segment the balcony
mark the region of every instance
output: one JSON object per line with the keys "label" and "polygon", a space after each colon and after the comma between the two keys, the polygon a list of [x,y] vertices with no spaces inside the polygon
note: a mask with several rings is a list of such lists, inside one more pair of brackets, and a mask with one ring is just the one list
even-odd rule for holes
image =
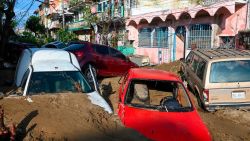
{"label": "balcony", "polygon": [[86,21],[82,20],[79,21],[68,23],[68,30],[71,31],[85,30],[89,30],[90,28],[90,27]]}
{"label": "balcony", "polygon": [[57,29],[61,28],[61,22],[60,24],[58,20],[56,21],[52,21],[51,24],[49,24],[48,28],[51,29]]}
{"label": "balcony", "polygon": [[242,3],[246,3],[248,1],[246,0],[203,0],[202,4],[206,6],[209,5],[211,5],[217,3],[230,2]]}

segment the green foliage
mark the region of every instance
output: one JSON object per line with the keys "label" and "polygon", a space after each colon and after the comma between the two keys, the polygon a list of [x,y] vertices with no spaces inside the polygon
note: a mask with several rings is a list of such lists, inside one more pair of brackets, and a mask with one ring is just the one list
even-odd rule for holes
{"label": "green foliage", "polygon": [[21,36],[20,36],[16,39],[14,39],[20,42],[30,43],[34,44],[38,46],[41,46],[50,42],[53,42],[54,40],[54,39],[50,37],[46,37],[45,35],[41,35],[39,38],[33,35],[33,33],[29,32],[23,32]]}
{"label": "green foliage", "polygon": [[76,34],[70,32],[63,29],[61,29],[57,31],[58,39],[59,40],[63,42],[68,42],[73,40],[77,40],[78,39]]}
{"label": "green foliage", "polygon": [[88,27],[89,26],[94,23],[96,23],[98,19],[97,16],[92,14],[91,11],[91,7],[87,5],[83,6],[81,10],[83,14],[83,18],[85,22],[86,21],[88,23]]}
{"label": "green foliage", "polygon": [[35,33],[35,36],[37,33],[44,34],[45,32],[45,26],[41,24],[40,23],[40,18],[36,16],[30,16],[26,22],[25,27],[27,29],[34,33]]}
{"label": "green foliage", "polygon": [[191,0],[192,3],[198,4],[202,4],[203,0]]}
{"label": "green foliage", "polygon": [[35,36],[30,32],[23,32],[21,36],[17,39],[19,42],[31,43],[34,44],[39,45],[39,42]]}

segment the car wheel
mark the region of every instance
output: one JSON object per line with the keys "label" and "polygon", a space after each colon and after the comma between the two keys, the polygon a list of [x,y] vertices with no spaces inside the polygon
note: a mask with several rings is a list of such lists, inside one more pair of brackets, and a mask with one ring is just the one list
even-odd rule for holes
{"label": "car wheel", "polygon": [[197,92],[196,94],[198,105],[202,110],[206,110],[199,95]]}

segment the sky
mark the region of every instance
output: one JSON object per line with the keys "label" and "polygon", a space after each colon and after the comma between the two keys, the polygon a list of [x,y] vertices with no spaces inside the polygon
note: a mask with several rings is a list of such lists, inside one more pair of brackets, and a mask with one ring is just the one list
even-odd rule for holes
{"label": "sky", "polygon": [[34,11],[37,9],[41,2],[39,2],[36,0],[17,0],[15,7],[15,12],[16,16],[15,18],[18,23],[18,28],[24,28],[26,20],[27,20],[29,16],[33,15]]}

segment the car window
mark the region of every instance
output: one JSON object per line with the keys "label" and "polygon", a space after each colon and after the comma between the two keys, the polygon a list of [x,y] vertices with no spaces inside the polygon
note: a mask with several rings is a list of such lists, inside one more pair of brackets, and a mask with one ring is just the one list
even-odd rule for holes
{"label": "car window", "polygon": [[32,73],[31,79],[30,79],[28,91],[28,95],[33,95],[45,93],[88,93],[93,91],[89,84],[83,76],[79,71],[61,71],[57,72],[36,72]]}
{"label": "car window", "polygon": [[232,61],[229,61],[215,62],[211,64],[210,75],[210,79],[209,77],[210,83],[216,83],[235,82],[249,82],[250,80],[250,60],[236,60]]}
{"label": "car window", "polygon": [[61,49],[66,47],[67,46],[63,43],[60,43],[60,42],[56,44],[57,48]]}
{"label": "car window", "polygon": [[94,45],[94,48],[96,52],[102,55],[109,55],[109,52],[108,47],[101,45]]}
{"label": "car window", "polygon": [[71,45],[64,49],[65,50],[70,51],[79,50],[86,47],[88,45],[86,44],[71,44]]}
{"label": "car window", "polygon": [[125,104],[126,104],[133,107],[140,108],[145,108],[154,110],[158,110],[162,112],[184,112],[193,110],[193,108],[189,98],[184,87],[183,86],[180,82],[167,81],[155,80],[132,80],[129,85],[129,88],[126,94],[125,100]]}
{"label": "car window", "polygon": [[199,65],[198,63],[197,72],[196,73],[198,77],[202,80],[203,80],[205,68],[206,66],[206,62],[202,60],[203,61],[200,61]]}
{"label": "car window", "polygon": [[195,72],[196,72],[199,61],[199,57],[195,55],[194,54],[193,59],[191,66],[191,69]]}
{"label": "car window", "polygon": [[125,54],[124,56],[120,51],[119,53],[119,51],[114,49],[110,47],[109,50],[110,48],[110,55],[117,58],[124,60],[126,60]]}
{"label": "car window", "polygon": [[56,48],[56,46],[54,45],[49,44],[44,47],[48,48]]}
{"label": "car window", "polygon": [[189,64],[192,62],[193,57],[193,53],[190,52],[186,59],[186,63]]}

